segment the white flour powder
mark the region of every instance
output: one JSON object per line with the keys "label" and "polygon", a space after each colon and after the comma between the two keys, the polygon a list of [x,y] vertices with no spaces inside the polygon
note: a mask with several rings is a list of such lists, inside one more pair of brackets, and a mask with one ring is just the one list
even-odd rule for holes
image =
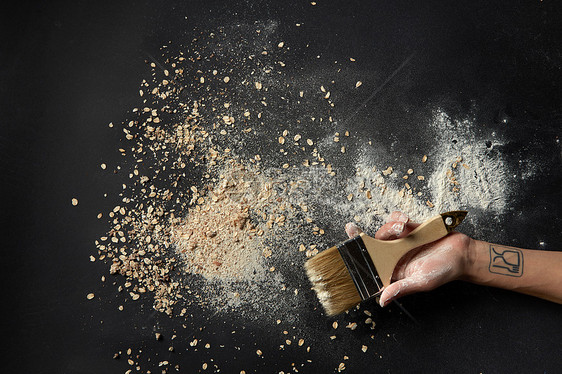
{"label": "white flour powder", "polygon": [[[497,138],[486,146],[486,139],[476,136],[473,122],[469,120],[454,120],[441,110],[436,110],[429,125],[429,131],[435,131],[437,151],[430,153],[426,163],[422,163],[422,153],[418,165],[412,165],[412,170],[399,172],[381,164],[366,152],[355,163],[356,174],[347,184],[344,196],[338,196],[344,201],[337,204],[338,210],[350,220],[354,219],[359,225],[372,230],[382,223],[386,215],[395,210],[403,211],[416,221],[422,221],[436,214],[454,210],[482,211],[497,215],[505,213],[511,195],[510,180],[502,154],[495,147],[502,144]],[[429,176],[419,172],[420,169],[429,170]]]}
{"label": "white flour powder", "polygon": [[[432,126],[438,136],[437,141],[439,145],[438,152],[433,156],[435,163],[435,170],[429,180],[429,186],[437,212],[462,209],[469,210],[479,209],[491,214],[501,214],[505,211],[511,190],[506,166],[500,152],[495,151],[494,147],[501,144],[499,140],[494,141],[489,148],[485,145],[485,139],[480,139],[474,134],[473,124],[470,120],[454,121],[444,112],[439,110],[435,112]],[[452,137],[457,143],[451,142]]]}

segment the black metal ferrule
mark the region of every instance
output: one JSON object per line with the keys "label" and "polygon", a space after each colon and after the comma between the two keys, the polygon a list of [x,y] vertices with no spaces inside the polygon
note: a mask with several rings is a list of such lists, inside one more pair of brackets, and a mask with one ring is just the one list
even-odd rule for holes
{"label": "black metal ferrule", "polygon": [[375,267],[369,254],[361,237],[357,236],[342,243],[336,246],[347,268],[355,285],[362,300],[368,299],[376,294],[383,286]]}

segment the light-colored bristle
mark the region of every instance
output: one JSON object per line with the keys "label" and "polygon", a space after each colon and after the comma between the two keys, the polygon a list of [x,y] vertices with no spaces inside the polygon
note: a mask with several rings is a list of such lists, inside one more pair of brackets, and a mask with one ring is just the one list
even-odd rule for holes
{"label": "light-colored bristle", "polygon": [[362,301],[356,287],[336,247],[332,247],[320,253],[307,261],[305,264],[306,271],[316,293],[327,314],[331,316],[341,313],[356,305]]}

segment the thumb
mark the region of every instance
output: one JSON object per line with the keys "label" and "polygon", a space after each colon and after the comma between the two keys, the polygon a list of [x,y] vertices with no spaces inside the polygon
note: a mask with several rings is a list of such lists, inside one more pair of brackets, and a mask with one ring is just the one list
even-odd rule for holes
{"label": "thumb", "polygon": [[417,292],[418,285],[410,279],[406,278],[395,282],[386,287],[380,297],[379,304],[383,307],[387,306],[391,301],[415,292]]}

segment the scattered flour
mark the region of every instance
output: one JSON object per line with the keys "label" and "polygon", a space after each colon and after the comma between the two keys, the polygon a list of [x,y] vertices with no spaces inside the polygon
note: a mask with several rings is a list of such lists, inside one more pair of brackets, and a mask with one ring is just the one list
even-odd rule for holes
{"label": "scattered flour", "polygon": [[435,129],[439,146],[438,152],[434,155],[435,169],[429,180],[429,186],[437,212],[462,209],[469,210],[479,209],[492,214],[502,214],[506,209],[511,194],[510,181],[502,154],[493,147],[502,143],[496,140],[490,147],[486,146],[485,139],[480,139],[474,134],[473,123],[469,120],[454,120],[441,110],[436,110],[431,126]]}
{"label": "scattered flour", "polygon": [[[512,188],[507,167],[501,153],[496,147],[503,143],[496,139],[493,143],[486,145],[486,140],[476,135],[473,122],[467,119],[454,120],[441,110],[435,110],[429,125],[429,133],[434,132],[438,146],[434,153],[430,152],[426,162],[421,162],[423,155],[419,155],[420,162],[405,173],[399,173],[390,167],[386,169],[368,152],[363,152],[355,163],[355,174],[348,182],[343,192],[339,197],[344,201],[337,204],[340,214],[354,220],[366,229],[373,230],[383,223],[384,218],[393,211],[398,210],[405,212],[412,219],[419,222],[439,213],[455,210],[485,211],[489,214],[499,215],[505,212],[509,204]],[[419,172],[420,169],[428,170],[428,175]]]}

